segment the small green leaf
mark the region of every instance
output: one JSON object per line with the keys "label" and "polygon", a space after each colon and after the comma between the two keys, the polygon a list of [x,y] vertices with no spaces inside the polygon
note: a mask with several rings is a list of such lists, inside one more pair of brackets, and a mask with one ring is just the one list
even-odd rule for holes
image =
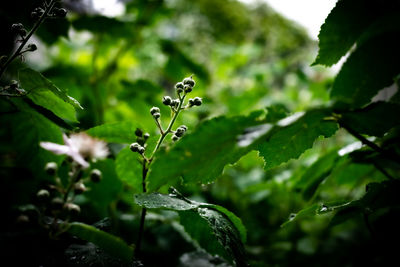
{"label": "small green leaf", "polygon": [[128,184],[135,193],[141,193],[143,189],[142,188],[142,165],[139,159],[140,154],[135,153],[130,150],[129,146],[127,146],[118,153],[115,163],[116,165],[116,171],[118,176],[120,180]]}
{"label": "small green leaf", "polygon": [[392,103],[384,102],[377,102],[371,104],[363,109],[357,110],[350,112],[343,113],[340,121],[350,127],[358,133],[381,137],[386,133],[392,128],[400,124],[399,116],[400,112],[400,105]]}
{"label": "small green leaf", "polygon": [[135,132],[136,128],[140,128],[138,124],[134,122],[128,121],[123,122],[108,123],[94,127],[88,130],[87,129],[87,133],[92,136],[102,139],[108,142],[121,143],[131,143],[135,141],[136,137]]}
{"label": "small green leaf", "polygon": [[181,176],[184,183],[208,183],[213,181],[222,173],[224,166],[230,163],[234,163],[241,157],[249,152],[254,147],[253,140],[239,140],[247,137],[246,132],[253,131],[253,127],[263,123],[259,118],[263,113],[261,111],[252,113],[248,116],[238,116],[229,118],[223,117],[214,118],[201,124],[196,131],[190,134],[186,135],[169,150],[162,150],[157,152],[155,159],[151,166],[147,179],[147,186],[149,190],[153,191],[165,184],[173,185],[180,181]]}
{"label": "small green leaf", "polygon": [[135,195],[135,203],[148,209],[165,209],[178,211],[181,219],[181,223],[184,227],[186,232],[193,238],[198,245],[205,249],[210,253],[214,255],[218,254],[228,259],[234,259],[238,266],[246,266],[244,250],[242,242],[246,240],[246,231],[240,219],[231,212],[220,206],[206,203],[202,203],[190,200],[177,193],[166,195],[156,193],[146,194]]}
{"label": "small green leaf", "polygon": [[[265,141],[258,145],[258,149],[265,162],[265,170],[269,169],[279,165],[289,160],[298,158],[303,152],[312,147],[314,142],[319,136],[330,137],[336,132],[337,128],[336,123],[329,121],[324,121],[325,117],[330,115],[329,110],[320,109],[318,110],[313,110],[309,111],[295,121],[290,123],[286,126],[278,128],[272,135],[268,135]],[[287,117],[289,118],[280,121],[281,126],[285,120],[288,120],[292,117]]]}
{"label": "small green leaf", "polygon": [[110,254],[125,261],[130,262],[133,256],[133,248],[129,246],[120,238],[98,229],[92,226],[86,224],[74,222],[75,223],[70,223],[69,227],[67,231],[71,234],[89,242],[91,242],[103,249]]}
{"label": "small green leaf", "polygon": [[334,82],[331,93],[331,98],[347,103],[354,107],[359,107],[370,102],[371,98],[376,95],[379,90],[391,85],[394,81],[395,76],[400,73],[400,66],[398,63],[400,59],[400,51],[397,45],[397,35],[391,34],[383,35],[370,40],[356,49],[349,57],[343,65]]}

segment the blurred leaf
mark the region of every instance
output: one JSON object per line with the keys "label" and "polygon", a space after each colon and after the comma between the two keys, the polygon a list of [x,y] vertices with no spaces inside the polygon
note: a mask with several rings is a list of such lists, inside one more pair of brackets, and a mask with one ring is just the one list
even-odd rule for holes
{"label": "blurred leaf", "polygon": [[119,152],[115,161],[116,169],[119,179],[130,186],[134,193],[142,193],[142,165],[140,161],[140,155],[131,151],[128,145]]}
{"label": "blurred leaf", "polygon": [[136,122],[126,121],[124,122],[107,123],[88,129],[86,132],[90,135],[104,140],[108,142],[121,143],[133,143],[136,139],[135,130],[140,127]]}
{"label": "blurred leaf", "polygon": [[73,26],[77,31],[83,30],[87,30],[93,33],[98,34],[106,34],[117,37],[126,37],[132,35],[132,26],[129,25],[129,23],[119,20],[115,18],[111,18],[103,16],[95,15],[97,16],[81,16],[71,22]]}
{"label": "blurred leaf", "polygon": [[149,102],[153,102],[152,101],[156,95],[163,92],[163,88],[152,82],[148,80],[140,79],[133,82],[123,80],[121,83],[124,89],[120,94],[119,97],[120,99],[124,99],[125,101],[129,101],[129,99],[142,98]]}
{"label": "blurred leaf", "polygon": [[[265,164],[264,169],[269,169],[279,165],[289,160],[298,158],[303,152],[312,147],[314,142],[319,136],[330,137],[336,132],[337,128],[336,123],[322,120],[330,114],[329,110],[319,109],[321,110],[312,110],[307,112],[302,116],[293,122],[288,124],[288,125],[277,130],[272,136],[268,136],[266,140],[259,145],[257,149],[259,150],[261,156],[264,158]],[[290,119],[291,117],[286,118]]]}
{"label": "blurred leaf", "polygon": [[175,194],[163,195],[158,193],[135,195],[135,203],[148,209],[166,209],[178,211],[181,219],[181,224],[185,227],[185,231],[202,247],[212,254],[227,257],[226,252],[240,266],[246,266],[245,259],[244,248],[242,242],[246,235],[245,229],[239,218],[224,208],[216,205],[198,202],[187,199],[175,191]]}
{"label": "blurred leaf", "polygon": [[360,134],[364,134],[381,137],[392,128],[400,124],[399,116],[400,112],[400,105],[392,103],[384,102],[377,102],[371,104],[363,109],[357,110],[351,112],[343,113],[341,117],[340,121],[344,123]]}
{"label": "blurred leaf", "polygon": [[57,18],[48,23],[43,23],[39,28],[36,33],[40,38],[43,41],[47,44],[53,44],[57,41],[59,37],[63,37],[68,38],[68,34],[70,25],[70,23],[67,19],[63,18]]}
{"label": "blurred leaf", "polygon": [[355,50],[343,65],[334,82],[331,94],[331,98],[345,102],[357,107],[367,104],[371,99],[379,90],[392,84],[396,75],[400,74],[400,67],[398,63],[400,59],[400,51],[397,46],[397,35],[386,35],[369,41]]}
{"label": "blurred leaf", "polygon": [[101,231],[94,227],[86,224],[74,222],[69,224],[69,227],[67,231],[71,234],[76,236],[82,239],[93,243],[103,249],[111,255],[115,256],[122,260],[129,262],[132,260],[133,254],[133,249],[129,246],[122,240],[118,237],[112,235],[106,232]]}
{"label": "blurred leaf", "polygon": [[307,169],[300,179],[296,184],[296,187],[301,188],[303,192],[303,198],[308,201],[314,194],[318,187],[330,173],[335,165],[335,163],[339,156],[336,149],[332,151],[327,153],[323,155],[315,162],[309,167]]}
{"label": "blurred leaf", "polygon": [[262,122],[259,118],[262,112],[254,112],[248,116],[238,116],[229,118],[223,117],[216,118],[203,122],[193,133],[186,135],[169,150],[162,150],[157,152],[155,159],[151,166],[147,179],[147,186],[149,190],[153,191],[165,184],[174,185],[182,178],[184,183],[188,184],[193,183],[208,183],[213,181],[221,174],[224,167],[227,164],[236,162],[239,158],[248,153],[255,146],[250,142],[242,146],[238,145],[240,135],[245,134],[246,130]]}
{"label": "blurred leaf", "polygon": [[277,104],[266,107],[267,111],[266,121],[269,122],[276,122],[288,116],[290,112],[289,111],[285,105],[281,104]]}

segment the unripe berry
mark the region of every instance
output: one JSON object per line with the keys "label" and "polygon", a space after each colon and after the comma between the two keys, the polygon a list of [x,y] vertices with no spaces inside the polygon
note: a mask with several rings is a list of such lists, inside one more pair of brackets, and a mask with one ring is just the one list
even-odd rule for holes
{"label": "unripe berry", "polygon": [[150,134],[149,133],[145,133],[144,135],[144,139],[147,140],[150,136]]}
{"label": "unripe berry", "polygon": [[177,135],[173,135],[171,138],[174,142],[179,140],[179,137]]}
{"label": "unripe berry", "polygon": [[186,132],[188,128],[186,125],[182,125],[178,127],[181,128],[183,128]]}
{"label": "unripe berry", "polygon": [[172,100],[170,96],[164,96],[162,102],[163,104],[168,106],[169,105],[172,103]]}
{"label": "unripe berry", "polygon": [[195,86],[195,82],[192,78],[192,76],[188,77],[183,80],[183,84],[185,85],[189,85],[189,86],[193,87]]}
{"label": "unripe berry", "polygon": [[171,104],[171,107],[175,107],[175,108],[179,106],[180,101],[178,99],[174,99]]}
{"label": "unripe berry", "polygon": [[178,88],[177,87],[176,92],[179,94],[183,93],[184,89],[180,88]]}
{"label": "unripe berry", "polygon": [[194,100],[190,98],[188,101],[189,107],[191,107],[195,105],[194,102]]}
{"label": "unripe berry", "polygon": [[48,162],[45,167],[45,169],[46,173],[52,176],[54,176],[56,174],[58,166],[57,165],[55,162]]}
{"label": "unripe berry", "polygon": [[155,119],[159,119],[161,116],[162,115],[158,112],[157,112],[153,114],[153,116]]}
{"label": "unripe berry", "polygon": [[100,170],[96,169],[93,169],[90,174],[90,177],[91,181],[96,183],[100,182],[101,178],[102,178],[102,174]]}
{"label": "unripe berry", "polygon": [[21,23],[15,23],[14,25],[13,23],[11,27],[13,31],[17,32],[25,28],[24,27]]}
{"label": "unripe berry", "polygon": [[136,143],[132,143],[130,146],[130,150],[133,152],[138,152],[138,150],[140,146],[140,144]]}
{"label": "unripe berry", "polygon": [[150,109],[150,113],[153,115],[156,113],[160,113],[160,109],[157,107],[153,107]]}
{"label": "unripe berry", "polygon": [[185,131],[185,129],[183,128],[177,128],[176,132],[175,130],[175,135],[178,137],[182,137],[184,135]]}
{"label": "unripe berry", "polygon": [[192,86],[191,86],[187,84],[187,85],[184,86],[184,91],[187,93],[191,92],[193,90]]}

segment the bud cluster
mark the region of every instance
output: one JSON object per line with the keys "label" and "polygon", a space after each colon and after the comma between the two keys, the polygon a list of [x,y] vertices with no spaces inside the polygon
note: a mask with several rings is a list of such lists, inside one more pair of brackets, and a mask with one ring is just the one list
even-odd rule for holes
{"label": "bud cluster", "polygon": [[[132,152],[136,152],[142,155],[144,154],[146,145],[146,142],[150,136],[150,134],[148,133],[142,133],[144,132],[140,129],[138,127],[135,131],[136,138],[136,142],[132,143],[130,146],[130,148]],[[154,114],[158,113],[159,115],[159,109],[155,107],[151,110],[155,109],[155,111],[153,111],[153,117],[155,117]]]}
{"label": "bud cluster", "polygon": [[171,138],[174,141],[178,141],[186,132],[188,128],[186,127],[188,126],[182,125],[178,127],[174,133]]}

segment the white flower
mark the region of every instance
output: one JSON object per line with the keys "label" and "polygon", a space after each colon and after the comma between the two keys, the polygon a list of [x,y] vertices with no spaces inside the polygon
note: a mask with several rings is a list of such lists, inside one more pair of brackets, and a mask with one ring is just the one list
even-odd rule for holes
{"label": "white flower", "polygon": [[69,138],[63,133],[64,145],[62,145],[50,142],[40,142],[40,146],[45,149],[55,154],[60,155],[66,155],[70,156],[73,160],[79,164],[84,168],[90,167],[88,161],[95,161],[98,159],[103,159],[107,157],[109,153],[106,143],[100,140],[94,138],[90,136],[85,133],[78,133],[76,134],[71,134]]}

